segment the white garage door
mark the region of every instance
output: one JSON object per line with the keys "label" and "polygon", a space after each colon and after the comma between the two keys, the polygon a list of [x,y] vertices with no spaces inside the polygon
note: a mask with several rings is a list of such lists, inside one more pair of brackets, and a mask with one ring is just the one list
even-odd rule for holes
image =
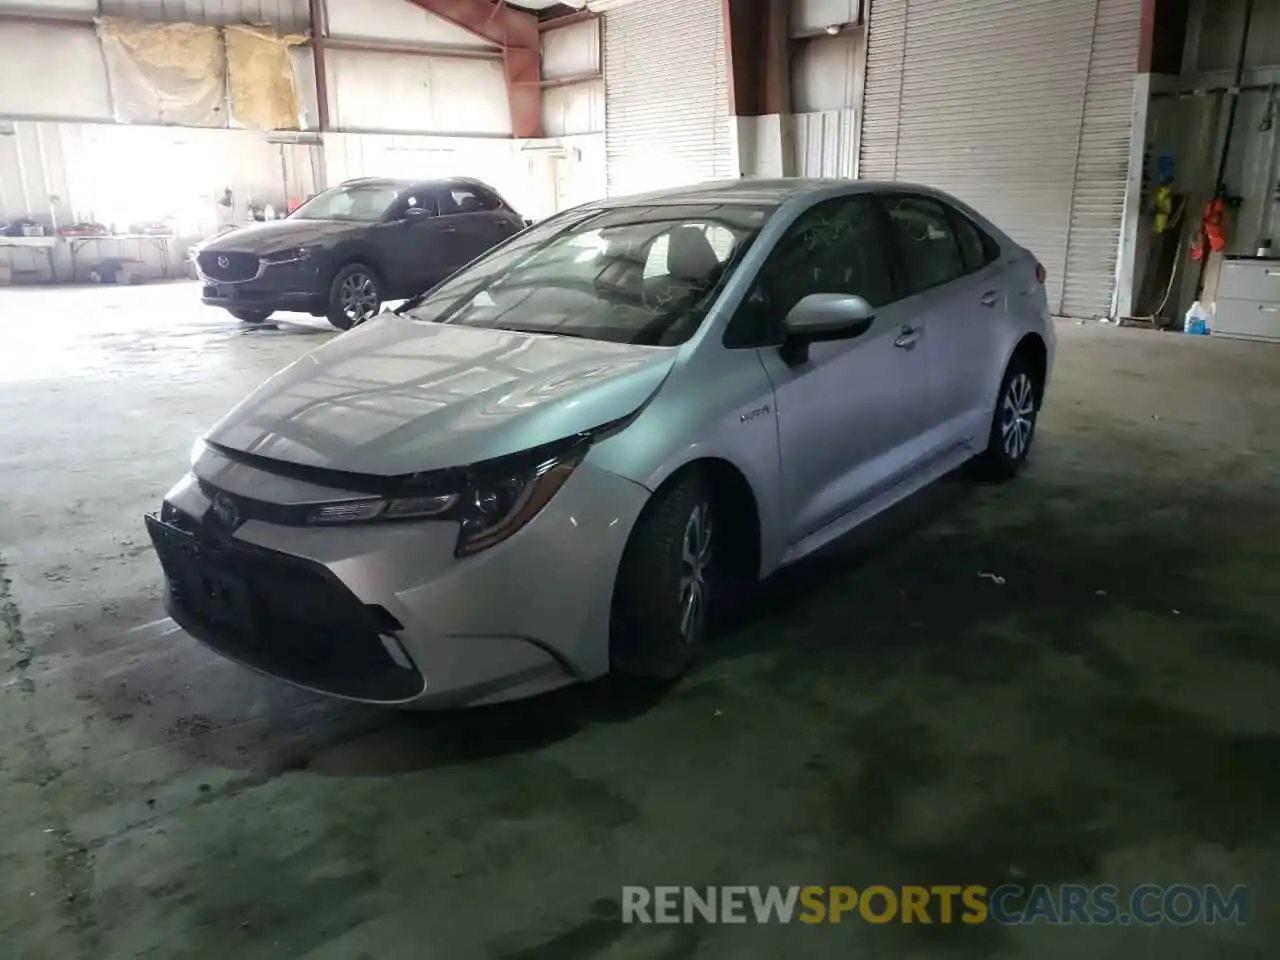
{"label": "white garage door", "polygon": [[608,10],[604,15],[606,168],[609,195],[618,195],[737,175],[730,137],[728,87],[722,0],[637,0]]}
{"label": "white garage door", "polygon": [[859,177],[920,182],[946,189],[972,204],[1036,254],[1047,269],[1050,309],[1071,316],[1102,316],[1111,312],[1128,165],[1132,101],[1138,58],[1141,4],[1130,0],[872,0]]}

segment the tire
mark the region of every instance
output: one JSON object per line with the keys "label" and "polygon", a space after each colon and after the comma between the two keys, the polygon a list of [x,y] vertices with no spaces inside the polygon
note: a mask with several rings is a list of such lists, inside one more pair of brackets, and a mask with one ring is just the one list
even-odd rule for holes
{"label": "tire", "polygon": [[1038,373],[1025,355],[1015,353],[1006,371],[1001,383],[985,450],[971,461],[971,470],[979,479],[998,482],[1010,479],[1016,475],[1027,458],[1033,441],[1043,388]]}
{"label": "tire", "polygon": [[271,317],[273,311],[265,310],[229,309],[229,313],[237,319],[245,323],[256,324],[262,323]]}
{"label": "tire", "polygon": [[707,630],[717,581],[715,519],[709,485],[701,475],[692,472],[659,491],[642,512],[624,550],[613,595],[610,631],[611,670],[623,676],[670,681],[684,674],[700,652]]}
{"label": "tire", "polygon": [[332,280],[328,299],[327,318],[334,327],[344,330],[377,314],[381,305],[381,288],[377,275],[371,268],[362,263],[351,263],[339,270]]}

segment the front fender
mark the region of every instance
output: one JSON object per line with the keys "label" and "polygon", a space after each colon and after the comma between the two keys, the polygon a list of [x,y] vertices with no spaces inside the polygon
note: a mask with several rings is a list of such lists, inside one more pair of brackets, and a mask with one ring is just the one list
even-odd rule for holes
{"label": "front fender", "polygon": [[782,489],[776,411],[772,386],[755,349],[730,350],[717,347],[700,358],[696,352],[681,357],[649,404],[625,430],[603,441],[591,451],[590,460],[597,465],[655,491],[676,474],[697,461],[724,460],[743,476],[756,500],[760,530],[761,576],[773,569],[782,553],[781,530]]}

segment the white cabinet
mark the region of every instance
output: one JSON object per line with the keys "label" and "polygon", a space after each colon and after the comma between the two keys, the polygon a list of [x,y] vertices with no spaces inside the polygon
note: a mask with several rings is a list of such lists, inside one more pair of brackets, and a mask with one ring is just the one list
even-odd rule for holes
{"label": "white cabinet", "polygon": [[1212,333],[1217,336],[1257,340],[1280,341],[1280,259],[1239,258],[1227,260],[1224,264],[1214,313]]}

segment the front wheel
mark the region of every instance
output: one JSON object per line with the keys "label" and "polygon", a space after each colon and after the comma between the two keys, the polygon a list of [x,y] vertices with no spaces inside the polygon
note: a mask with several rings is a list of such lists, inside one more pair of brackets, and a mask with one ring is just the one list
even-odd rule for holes
{"label": "front wheel", "polygon": [[346,330],[376,315],[381,307],[381,293],[378,280],[372,269],[363,264],[355,263],[342,268],[335,276],[331,284],[327,317],[331,324],[341,330]]}
{"label": "front wheel", "polygon": [[266,310],[229,309],[229,313],[235,318],[243,322],[253,324],[257,324],[265,322],[272,315],[272,311]]}
{"label": "front wheel", "polygon": [[987,448],[972,461],[973,472],[981,479],[997,481],[1009,479],[1016,475],[1028,456],[1034,436],[1042,389],[1040,378],[1025,356],[1015,355],[1006,371],[1002,381],[989,433]]}
{"label": "front wheel", "polygon": [[707,630],[713,595],[717,580],[715,518],[709,487],[701,476],[692,473],[659,492],[642,513],[624,550],[613,595],[610,632],[611,662],[614,672],[635,677],[670,680],[682,675],[698,655]]}

